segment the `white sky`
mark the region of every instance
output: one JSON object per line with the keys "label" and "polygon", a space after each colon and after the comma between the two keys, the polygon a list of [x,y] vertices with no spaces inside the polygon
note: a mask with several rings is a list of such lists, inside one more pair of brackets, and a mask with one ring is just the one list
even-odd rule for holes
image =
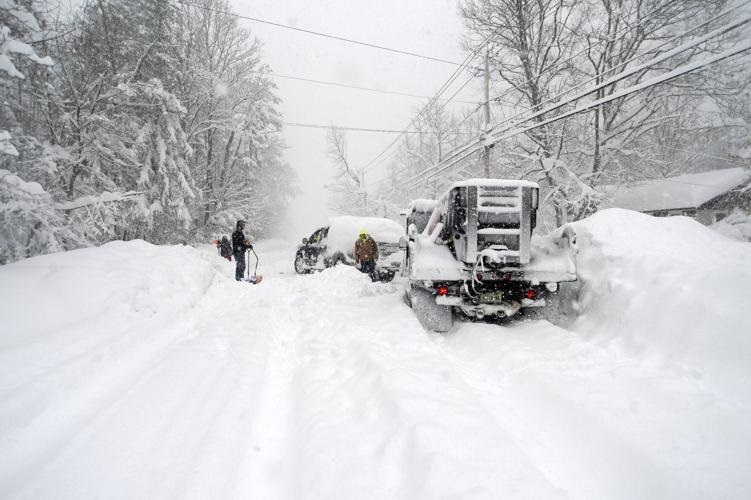
{"label": "white sky", "polygon": [[[235,13],[374,44],[460,62],[466,57],[459,44],[463,29],[455,0],[323,0],[315,2],[299,0],[256,0],[252,2],[233,0]],[[455,66],[343,42],[241,19],[240,24],[264,43],[263,56],[274,72],[285,75],[421,95],[433,95],[455,70]],[[419,99],[329,86],[278,78],[278,95],[283,101],[281,108],[285,121],[338,126],[403,130],[424,101]],[[288,147],[286,159],[298,173],[301,193],[293,202],[283,235],[298,238],[308,235],[326,220],[328,195],[323,185],[331,180],[333,171],[326,156],[326,130],[287,126],[283,135]],[[355,166],[365,165],[393,140],[395,134],[355,132],[351,131],[347,133],[351,163]],[[480,80],[467,87],[456,99],[480,101]],[[366,187],[372,189],[385,170],[381,167],[370,171],[365,179]],[[450,96],[469,76],[463,73],[449,92]],[[453,103],[446,109],[459,111],[462,105]]]}

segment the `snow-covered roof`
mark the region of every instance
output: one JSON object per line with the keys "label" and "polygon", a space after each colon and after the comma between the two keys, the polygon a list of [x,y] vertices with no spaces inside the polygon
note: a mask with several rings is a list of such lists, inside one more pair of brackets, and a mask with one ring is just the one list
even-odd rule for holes
{"label": "snow-covered roof", "polygon": [[526,187],[539,188],[538,184],[534,182],[523,180],[499,179],[476,178],[475,178],[457,182],[451,185],[450,189],[457,187],[462,187],[478,185],[482,186],[505,187],[515,187],[519,186]]}
{"label": "snow-covered roof", "polygon": [[733,168],[647,181],[632,185],[616,185],[602,186],[602,190],[611,195],[613,207],[624,208],[642,212],[688,208],[696,208],[718,196],[723,194],[739,186],[751,181],[751,171],[738,167]]}

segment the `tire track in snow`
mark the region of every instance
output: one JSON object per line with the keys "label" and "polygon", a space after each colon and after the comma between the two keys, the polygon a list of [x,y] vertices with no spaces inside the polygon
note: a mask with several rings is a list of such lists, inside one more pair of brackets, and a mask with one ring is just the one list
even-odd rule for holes
{"label": "tire track in snow", "polygon": [[[254,414],[245,450],[238,467],[238,477],[231,496],[235,498],[251,498],[280,499],[301,498],[299,449],[300,445],[297,438],[297,389],[295,384],[296,368],[299,362],[299,340],[305,325],[299,318],[300,297],[290,292],[297,278],[293,276],[280,279],[264,291],[267,295],[255,308],[254,322],[269,340],[271,344],[268,352],[267,371],[256,400],[257,410]],[[297,319],[292,322],[284,320]]]}
{"label": "tire track in snow", "polygon": [[[129,336],[127,332],[122,335],[140,339],[143,343],[138,343],[132,338],[128,342],[135,346],[111,363],[103,365],[104,371],[94,370],[89,377],[83,376],[81,371],[92,367],[70,366],[61,366],[58,372],[53,371],[49,380],[45,381],[45,385],[56,385],[84,381],[84,386],[76,386],[62,392],[59,398],[50,401],[51,406],[43,410],[31,421],[20,427],[13,427],[5,433],[5,439],[14,444],[13,454],[0,455],[0,493],[7,496],[29,485],[29,479],[37,474],[64,452],[66,448],[100,416],[123,399],[125,393],[145,379],[150,367],[158,365],[160,360],[189,335],[191,325],[194,321],[194,309],[188,309],[186,317],[164,329],[160,328],[174,320],[174,317],[160,317],[159,325],[140,323],[134,328],[127,330],[137,332]],[[159,332],[148,336],[142,336],[143,331]],[[68,379],[62,375],[74,377]]]}
{"label": "tire track in snow", "polygon": [[348,308],[337,307],[330,302],[316,303],[316,310],[325,314],[335,313],[327,323],[313,323],[302,333],[301,348],[305,355],[297,375],[300,384],[299,419],[303,424],[299,443],[306,469],[302,471],[303,490],[313,498],[347,498],[356,495],[368,497],[415,498],[452,494],[464,497],[495,495],[504,491],[518,497],[558,497],[562,493],[548,483],[504,429],[500,429],[474,393],[444,373],[444,360],[396,293],[385,297],[359,297],[349,301]]}

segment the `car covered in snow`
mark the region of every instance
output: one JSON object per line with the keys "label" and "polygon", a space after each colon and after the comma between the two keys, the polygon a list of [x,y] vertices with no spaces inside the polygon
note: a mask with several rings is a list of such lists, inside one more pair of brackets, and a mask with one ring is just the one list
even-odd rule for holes
{"label": "car covered in snow", "polygon": [[431,215],[438,203],[438,201],[433,199],[417,199],[412,201],[406,209],[399,214],[405,217],[405,228],[408,234],[411,225],[415,225],[414,231],[417,233],[421,233],[427,225],[430,219]]}
{"label": "car covered in snow", "polygon": [[401,265],[402,257],[402,251],[399,247],[399,241],[404,232],[403,226],[394,221],[386,218],[370,217],[342,216],[330,218],[329,225],[317,229],[308,237],[303,239],[296,252],[294,264],[295,270],[299,275],[325,269],[341,263],[348,265],[355,265],[354,250],[355,243],[361,230],[368,232],[376,242],[379,250],[379,258],[376,264],[376,272],[382,281],[391,281]]}

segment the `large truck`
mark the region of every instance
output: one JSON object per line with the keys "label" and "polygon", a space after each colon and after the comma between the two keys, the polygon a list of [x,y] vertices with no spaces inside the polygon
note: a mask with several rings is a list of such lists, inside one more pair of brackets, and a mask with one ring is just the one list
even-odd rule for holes
{"label": "large truck", "polygon": [[575,234],[570,226],[564,226],[547,237],[533,240],[531,236],[536,225],[539,200],[539,186],[531,181],[488,179],[471,179],[453,184],[438,201],[424,229],[420,232],[415,224],[407,226],[407,236],[399,243],[406,251],[404,275],[408,277],[406,297],[422,324],[429,330],[445,332],[451,328],[456,313],[479,319],[488,317],[509,318],[526,311],[530,316],[543,311],[554,313],[559,307],[560,298],[558,294],[561,282],[576,281],[575,257]]}

